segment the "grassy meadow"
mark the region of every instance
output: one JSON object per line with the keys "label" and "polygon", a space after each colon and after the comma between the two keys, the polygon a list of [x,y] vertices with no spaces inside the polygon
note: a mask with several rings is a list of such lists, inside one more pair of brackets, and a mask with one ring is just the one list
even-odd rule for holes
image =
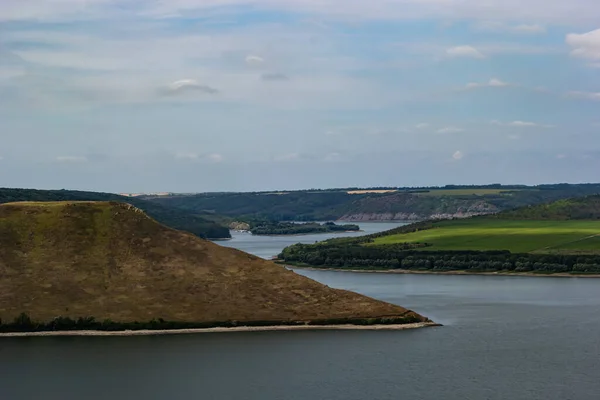
{"label": "grassy meadow", "polygon": [[498,189],[476,188],[471,189],[433,189],[429,191],[425,192],[416,192],[412,194],[422,196],[470,196],[475,195],[479,196],[490,195],[495,195],[512,192],[517,190]]}
{"label": "grassy meadow", "polygon": [[563,253],[600,254],[600,221],[573,220],[567,221],[505,220],[480,218],[462,220],[444,221],[435,224],[435,228],[404,234],[398,234],[377,238],[371,245],[379,245],[399,243],[411,243],[418,242],[432,244],[426,250],[508,250],[514,253]]}

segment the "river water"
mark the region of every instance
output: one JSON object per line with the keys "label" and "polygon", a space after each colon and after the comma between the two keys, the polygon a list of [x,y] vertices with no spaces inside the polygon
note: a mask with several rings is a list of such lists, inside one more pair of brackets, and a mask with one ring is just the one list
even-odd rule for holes
{"label": "river water", "polygon": [[360,228],[360,232],[351,232],[303,235],[279,236],[256,236],[249,233],[245,233],[232,231],[232,240],[217,241],[218,244],[228,247],[232,247],[268,259],[279,254],[284,247],[298,243],[308,244],[313,243],[331,238],[346,237],[355,237],[389,230],[407,224],[403,222],[359,222],[361,223],[350,222],[353,224],[358,224]]}
{"label": "river water", "polygon": [[[123,399],[374,400],[378,399],[445,400],[595,400],[600,398],[600,280],[580,278],[412,275],[296,270],[300,273],[334,287],[348,289],[408,307],[441,323],[443,327],[404,331],[346,331],[256,332],[154,337],[54,338],[0,338],[0,400],[61,399]],[[267,257],[279,251],[272,242],[281,238],[262,237],[254,252]]]}

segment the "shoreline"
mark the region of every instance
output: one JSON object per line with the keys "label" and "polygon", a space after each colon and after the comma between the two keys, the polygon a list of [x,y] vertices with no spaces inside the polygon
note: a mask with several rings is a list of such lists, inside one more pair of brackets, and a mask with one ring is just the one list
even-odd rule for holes
{"label": "shoreline", "polygon": [[250,232],[247,232],[254,236],[261,237],[285,237],[306,236],[311,235],[332,234],[336,234],[364,232],[363,230],[351,230],[347,231],[340,231],[318,232],[305,233],[285,234],[254,234]]}
{"label": "shoreline", "polygon": [[528,277],[540,277],[549,278],[553,277],[558,278],[600,278],[600,274],[580,274],[558,273],[547,274],[526,272],[505,272],[501,271],[493,272],[474,272],[461,270],[455,271],[429,271],[407,270],[400,269],[390,270],[370,270],[348,269],[326,268],[318,268],[307,266],[297,266],[285,264],[281,264],[287,268],[317,271],[344,272],[363,273],[397,274],[424,275],[451,275],[474,276],[505,276]]}
{"label": "shoreline", "polygon": [[288,326],[284,325],[256,327],[243,326],[228,328],[181,329],[177,330],[140,330],[110,331],[53,331],[31,332],[20,332],[0,333],[0,338],[9,337],[59,337],[74,336],[78,337],[85,336],[91,336],[95,337],[104,336],[150,336],[173,335],[208,333],[254,332],[283,331],[335,330],[399,330],[416,329],[430,327],[438,327],[443,325],[433,322],[419,322],[421,323],[403,324],[377,325],[352,325],[348,324],[342,325],[292,325]]}

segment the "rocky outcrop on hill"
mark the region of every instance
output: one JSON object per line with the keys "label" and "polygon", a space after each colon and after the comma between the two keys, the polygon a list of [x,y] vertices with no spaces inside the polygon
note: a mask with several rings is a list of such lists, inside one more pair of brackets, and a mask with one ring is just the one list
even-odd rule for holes
{"label": "rocky outcrop on hill", "polygon": [[444,219],[465,218],[480,215],[492,214],[499,211],[497,207],[483,200],[477,199],[465,199],[448,197],[444,198],[412,195],[408,194],[396,194],[398,195],[363,199],[353,204],[352,208],[345,213],[340,219],[346,221],[389,221],[393,220],[404,221],[413,221],[429,219]]}

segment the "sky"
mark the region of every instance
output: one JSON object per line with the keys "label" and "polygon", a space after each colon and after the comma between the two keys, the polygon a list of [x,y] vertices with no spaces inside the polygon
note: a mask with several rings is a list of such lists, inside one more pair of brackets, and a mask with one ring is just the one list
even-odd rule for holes
{"label": "sky", "polygon": [[518,184],[600,182],[600,1],[594,0],[168,0],[0,0],[0,187],[59,188],[119,192],[186,192],[497,183]]}

